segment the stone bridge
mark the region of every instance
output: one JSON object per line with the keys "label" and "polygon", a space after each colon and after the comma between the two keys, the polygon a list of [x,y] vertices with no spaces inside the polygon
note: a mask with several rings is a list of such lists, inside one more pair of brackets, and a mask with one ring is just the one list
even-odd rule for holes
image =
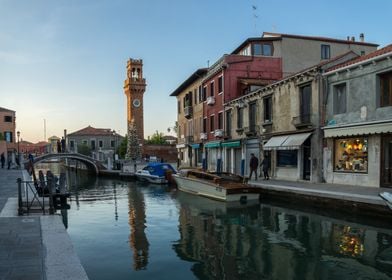
{"label": "stone bridge", "polygon": [[70,159],[77,160],[86,164],[87,168],[94,171],[97,175],[99,174],[100,170],[106,170],[106,167],[102,165],[99,161],[93,159],[93,158],[77,153],[49,153],[34,158],[33,163],[34,164],[52,159]]}

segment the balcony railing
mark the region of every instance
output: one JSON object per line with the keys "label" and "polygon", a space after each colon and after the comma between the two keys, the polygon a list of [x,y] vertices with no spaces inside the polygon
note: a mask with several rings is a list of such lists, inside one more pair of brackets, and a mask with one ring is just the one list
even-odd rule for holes
{"label": "balcony railing", "polygon": [[311,114],[303,114],[305,115],[301,115],[294,117],[293,116],[292,123],[296,128],[299,128],[307,126],[312,126],[311,119]]}
{"label": "balcony railing", "polygon": [[210,96],[208,97],[207,98],[207,105],[214,105],[215,103],[215,97],[214,96]]}
{"label": "balcony railing", "polygon": [[216,129],[214,132],[214,136],[217,137],[223,137],[224,135],[224,131],[221,129]]}
{"label": "balcony railing", "polygon": [[244,126],[244,131],[247,136],[255,136],[259,134],[260,129],[258,125],[251,125],[253,126],[245,127]]}
{"label": "balcony railing", "polygon": [[188,119],[192,117],[193,111],[193,107],[191,106],[186,106],[184,109],[184,114],[185,118],[189,118]]}

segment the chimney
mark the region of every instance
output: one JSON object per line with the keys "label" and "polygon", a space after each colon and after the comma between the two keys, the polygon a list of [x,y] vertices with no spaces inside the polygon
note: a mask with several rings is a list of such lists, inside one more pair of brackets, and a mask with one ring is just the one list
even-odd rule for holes
{"label": "chimney", "polygon": [[355,37],[353,35],[351,38],[352,43],[353,42],[355,42]]}
{"label": "chimney", "polygon": [[364,42],[365,37],[364,39],[364,33],[360,33],[359,37],[360,41],[360,42]]}

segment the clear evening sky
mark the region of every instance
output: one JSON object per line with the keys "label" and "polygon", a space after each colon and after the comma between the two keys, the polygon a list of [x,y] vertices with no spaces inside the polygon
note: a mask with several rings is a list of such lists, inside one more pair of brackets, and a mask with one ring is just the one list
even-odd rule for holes
{"label": "clear evening sky", "polygon": [[147,90],[144,97],[145,138],[157,131],[167,133],[167,128],[173,126],[176,120],[176,99],[168,95],[195,70],[213,63],[224,54],[231,52],[248,37],[260,36],[263,31],[330,37],[344,39],[348,36],[358,37],[360,33],[365,33],[365,41],[380,44],[380,48],[392,42],[391,23],[392,0],[378,0],[281,1],[243,0],[25,0],[0,0],[0,106],[16,111],[17,130],[21,131],[21,138],[33,142],[44,140],[44,118],[46,122],[46,136],[61,136],[66,128],[70,133],[89,125],[94,127],[114,129],[124,135],[126,131],[126,99],[122,89],[126,73],[126,62],[130,57],[143,59]]}

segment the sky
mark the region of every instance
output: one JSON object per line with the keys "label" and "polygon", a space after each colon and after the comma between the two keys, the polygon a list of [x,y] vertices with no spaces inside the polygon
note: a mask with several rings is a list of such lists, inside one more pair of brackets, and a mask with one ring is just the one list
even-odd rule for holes
{"label": "sky", "polygon": [[254,0],[0,0],[0,106],[16,111],[16,125],[22,139],[35,143],[53,135],[62,136],[65,128],[69,134],[90,125],[97,128],[109,128],[118,132],[122,135],[126,134],[127,119],[126,110],[126,97],[123,90],[123,84],[126,77],[126,63],[129,58],[143,59],[143,72],[147,87],[144,97],[144,117],[145,139],[157,131],[167,134],[167,129],[174,126],[177,117],[176,98],[169,95],[197,69],[211,65],[223,55],[231,52],[247,38],[261,36],[263,31],[291,34],[329,37],[341,39],[365,33],[365,41],[378,44],[382,47],[392,43],[390,28],[390,12],[392,8],[392,0],[332,0],[326,1],[308,0],[276,0],[272,1]]}

